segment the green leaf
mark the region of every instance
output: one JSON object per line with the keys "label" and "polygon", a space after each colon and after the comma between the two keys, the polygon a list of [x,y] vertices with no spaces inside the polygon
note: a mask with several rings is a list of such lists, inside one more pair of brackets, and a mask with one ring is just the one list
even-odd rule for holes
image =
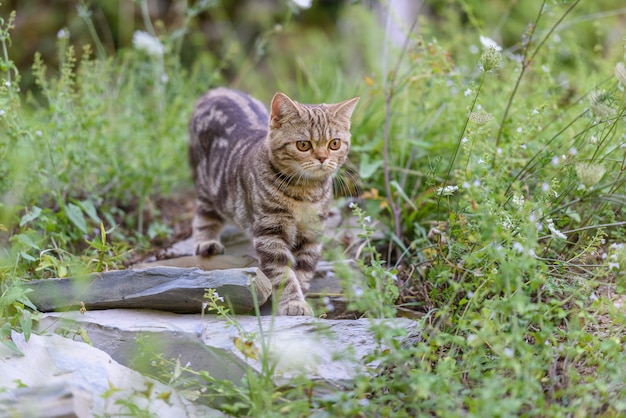
{"label": "green leaf", "polygon": [[27,247],[32,248],[36,250],[40,250],[40,248],[38,244],[29,236],[31,235],[23,234],[17,234],[19,235],[15,235],[12,239],[16,240],[20,243]]}
{"label": "green leaf", "polygon": [[32,221],[36,219],[41,215],[42,209],[36,206],[33,206],[31,210],[32,211],[28,211],[21,217],[19,226],[22,227],[27,223]]}
{"label": "green leaf", "polygon": [[362,179],[367,179],[373,175],[379,168],[384,162],[381,160],[370,161],[369,155],[365,154],[361,160],[359,169],[359,173]]}
{"label": "green leaf", "polygon": [[80,207],[72,203],[68,203],[65,207],[65,212],[67,217],[83,234],[87,234],[87,227],[85,218],[83,212]]}
{"label": "green leaf", "polygon": [[405,201],[411,206],[413,210],[417,210],[417,208],[413,202],[406,194],[404,191],[397,182],[398,181],[392,181],[390,184],[400,195],[403,199]]}
{"label": "green leaf", "polygon": [[6,321],[0,328],[0,342],[11,350],[15,354],[22,356],[24,355],[15,344],[10,337],[12,332],[10,323]]}
{"label": "green leaf", "polygon": [[96,223],[101,223],[101,221],[97,213],[97,210],[94,204],[91,200],[85,200],[77,202],[76,202],[80,207],[89,217],[91,219]]}
{"label": "green leaf", "polygon": [[31,312],[28,310],[23,310],[22,313],[19,318],[19,322],[26,341],[28,341],[30,337],[31,333],[32,325],[32,319]]}

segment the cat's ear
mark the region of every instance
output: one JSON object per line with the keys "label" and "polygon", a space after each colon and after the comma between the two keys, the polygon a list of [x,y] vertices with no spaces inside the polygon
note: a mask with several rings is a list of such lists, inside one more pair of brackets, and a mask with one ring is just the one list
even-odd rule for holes
{"label": "cat's ear", "polygon": [[334,116],[340,119],[344,119],[345,121],[349,122],[356,105],[360,98],[361,97],[356,97],[336,104],[329,105],[329,109]]}
{"label": "cat's ear", "polygon": [[282,93],[278,92],[274,96],[271,102],[270,127],[275,128],[279,128],[283,124],[285,120],[291,117],[300,115],[298,104],[291,100],[289,97]]}

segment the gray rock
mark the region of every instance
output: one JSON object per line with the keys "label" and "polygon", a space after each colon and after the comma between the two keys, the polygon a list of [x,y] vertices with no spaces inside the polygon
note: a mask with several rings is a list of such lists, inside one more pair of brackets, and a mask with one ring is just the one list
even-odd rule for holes
{"label": "gray rock", "polygon": [[271,295],[271,284],[265,275],[257,268],[218,270],[206,271],[195,268],[154,267],[137,270],[127,270],[106,272],[89,276],[83,279],[77,278],[53,279],[31,281],[26,284],[32,291],[29,295],[30,300],[42,312],[80,308],[80,302],[84,303],[87,309],[136,308],[161,310],[179,313],[201,313],[205,290],[213,288],[230,303],[235,312],[246,313],[252,310],[254,306],[253,292],[255,292],[258,305],[265,303]]}
{"label": "gray rock", "polygon": [[38,326],[42,331],[63,328],[85,330],[94,346],[110,354],[113,359],[125,365],[138,364],[137,359],[146,348],[137,345],[137,340],[156,345],[155,351],[167,358],[179,358],[182,364],[188,364],[195,370],[206,370],[216,378],[240,382],[248,366],[260,372],[261,366],[258,360],[245,356],[237,347],[236,342],[251,338],[252,344],[249,349],[259,351],[259,357],[263,357],[263,347],[267,348],[265,354],[276,367],[275,382],[281,384],[298,375],[304,375],[310,379],[330,382],[334,385],[350,384],[356,373],[364,372],[363,358],[379,347],[370,330],[370,321],[377,322],[384,321],[388,329],[398,329],[398,336],[417,330],[417,322],[401,318],[391,320],[325,320],[308,317],[270,317],[236,316],[237,326],[211,315],[179,315],[163,312],[140,310],[109,310],[105,311],[89,311],[82,315],[77,312],[43,314]]}
{"label": "gray rock", "polygon": [[126,416],[129,411],[125,402],[159,417],[223,417],[222,413],[204,406],[192,404],[171,388],[117,363],[107,354],[87,344],[70,340],[57,335],[32,335],[27,343],[22,334],[12,333],[12,339],[24,355],[19,357],[0,344],[0,416],[39,417],[59,417]]}

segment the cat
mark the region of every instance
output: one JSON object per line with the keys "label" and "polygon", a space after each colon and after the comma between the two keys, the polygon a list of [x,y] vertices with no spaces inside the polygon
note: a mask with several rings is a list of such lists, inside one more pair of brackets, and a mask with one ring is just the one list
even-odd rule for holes
{"label": "cat", "polygon": [[196,190],[196,211],[192,224],[196,255],[209,256],[221,253],[225,250],[218,237],[224,223],[233,223],[252,238],[260,268],[272,282],[274,295],[280,295],[277,311],[277,315],[312,315],[312,310],[304,299],[322,250],[320,239],[328,214],[333,191],[332,177],[346,161],[350,148],[350,122],[358,97],[335,104],[300,104],[281,93],[276,93],[271,102],[269,113],[261,102],[237,90],[225,88],[217,88],[209,91],[197,101],[189,125],[189,158]]}

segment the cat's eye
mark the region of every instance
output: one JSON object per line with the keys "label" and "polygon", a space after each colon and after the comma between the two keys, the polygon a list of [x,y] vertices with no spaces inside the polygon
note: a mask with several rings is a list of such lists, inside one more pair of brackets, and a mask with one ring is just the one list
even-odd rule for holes
{"label": "cat's eye", "polygon": [[296,144],[296,146],[298,150],[303,152],[307,151],[311,149],[312,145],[310,141],[297,141]]}
{"label": "cat's eye", "polygon": [[338,150],[341,146],[341,140],[337,138],[336,138],[332,140],[331,140],[328,146],[329,149],[334,150]]}

